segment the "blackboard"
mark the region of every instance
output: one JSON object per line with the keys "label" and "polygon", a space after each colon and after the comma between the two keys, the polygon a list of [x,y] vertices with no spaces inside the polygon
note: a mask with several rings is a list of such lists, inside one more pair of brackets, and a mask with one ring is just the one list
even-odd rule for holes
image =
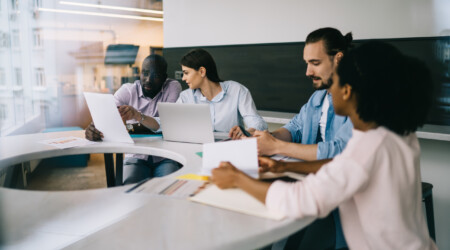
{"label": "blackboard", "polygon": [[[220,77],[224,80],[234,80],[244,85],[250,90],[258,110],[298,113],[302,105],[306,103],[313,91],[311,80],[305,76],[306,64],[303,60],[303,54],[304,42],[260,44],[215,46],[202,47],[212,55],[216,62]],[[442,37],[409,38],[391,39],[378,39],[392,44],[408,55],[416,57],[424,61],[432,71],[435,92],[434,97],[435,101],[428,120],[428,124],[450,125],[450,36]],[[183,55],[195,47],[184,47],[180,48],[163,48],[163,54],[168,63],[168,74],[170,78],[176,78],[176,71],[181,71],[180,60]],[[356,46],[368,40],[355,40],[354,44]],[[188,86],[182,82],[183,89]]]}

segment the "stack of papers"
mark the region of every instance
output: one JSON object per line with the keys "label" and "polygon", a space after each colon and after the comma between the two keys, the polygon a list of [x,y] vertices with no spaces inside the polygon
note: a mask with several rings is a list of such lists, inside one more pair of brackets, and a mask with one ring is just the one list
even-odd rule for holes
{"label": "stack of papers", "polygon": [[142,184],[138,184],[126,192],[133,193],[154,194],[158,195],[162,195],[177,198],[182,198],[186,199],[198,191],[201,186],[205,184],[205,181],[197,180],[186,180],[167,178],[154,178]]}
{"label": "stack of papers", "polygon": [[56,147],[60,149],[70,148],[75,147],[88,145],[96,143],[97,142],[90,141],[86,139],[72,136],[68,136],[70,137],[63,137],[45,140],[38,142],[40,143],[51,146]]}

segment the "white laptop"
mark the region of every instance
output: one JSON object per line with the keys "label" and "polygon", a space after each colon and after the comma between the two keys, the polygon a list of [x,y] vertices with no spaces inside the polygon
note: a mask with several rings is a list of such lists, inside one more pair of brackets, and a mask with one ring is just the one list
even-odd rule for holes
{"label": "white laptop", "polygon": [[194,104],[172,103],[164,103],[160,102],[157,104],[160,120],[160,124],[162,131],[164,140],[171,141],[195,143],[209,143],[229,138],[228,137],[228,132],[213,132],[213,128],[211,118],[209,106],[208,104]]}

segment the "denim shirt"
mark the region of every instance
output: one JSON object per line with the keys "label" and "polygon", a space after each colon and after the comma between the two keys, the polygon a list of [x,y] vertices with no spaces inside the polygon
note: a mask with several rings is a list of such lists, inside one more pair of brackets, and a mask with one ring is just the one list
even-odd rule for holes
{"label": "denim shirt", "polygon": [[[331,158],[341,153],[345,147],[352,134],[353,126],[350,119],[347,117],[336,115],[332,104],[331,95],[327,95],[327,90],[319,90],[314,92],[306,104],[301,108],[300,113],[295,116],[289,123],[284,126],[291,134],[292,142],[307,144],[318,144],[317,159],[324,159]],[[322,109],[323,101],[326,101],[330,102],[325,132],[325,142],[320,138],[319,129],[319,125]]]}

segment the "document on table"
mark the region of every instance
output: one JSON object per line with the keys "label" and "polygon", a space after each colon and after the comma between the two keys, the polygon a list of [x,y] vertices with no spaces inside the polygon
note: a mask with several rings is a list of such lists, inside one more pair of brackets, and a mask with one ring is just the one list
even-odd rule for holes
{"label": "document on table", "polygon": [[187,180],[168,178],[154,178],[150,180],[127,191],[129,193],[140,193],[161,195],[173,197],[178,198],[183,198],[185,199],[189,197],[199,190],[199,188],[207,183],[207,182],[199,180]]}
{"label": "document on table", "polygon": [[229,162],[242,171],[251,176],[258,179],[258,169],[257,146],[257,142],[255,137],[250,139],[236,140],[231,141],[211,143],[203,144],[203,162],[202,169],[200,175],[211,175],[211,170],[219,166],[220,162],[225,161]]}
{"label": "document on table", "polygon": [[274,179],[274,180],[279,178],[286,177],[300,181],[304,179],[308,175],[292,172],[274,173],[270,172],[266,172],[264,173],[260,173],[259,179],[263,180]]}
{"label": "document on table", "polygon": [[250,215],[276,220],[282,220],[285,216],[279,213],[269,211],[264,204],[252,196],[248,194],[244,191],[236,188],[232,189],[227,189],[223,190],[219,189],[216,185],[210,184],[196,195],[190,198],[191,201],[197,202],[209,205],[234,211]]}
{"label": "document on table", "polygon": [[38,142],[40,143],[56,147],[62,149],[74,147],[83,146],[97,143],[86,139],[72,136],[68,136],[70,137],[64,137],[56,138],[40,141]]}
{"label": "document on table", "polygon": [[[266,172],[264,173],[260,173],[259,179],[275,179],[283,177],[287,177],[298,180],[302,180],[307,176],[304,174],[296,173],[292,172],[274,173],[270,172]],[[292,162],[300,162],[304,160],[302,160],[290,157],[277,154],[270,157],[271,159],[279,161]]]}
{"label": "document on table", "polygon": [[96,128],[103,133],[104,136],[103,141],[108,142],[115,142],[134,143],[129,134],[128,133],[116,106],[113,95],[109,94],[90,93],[84,92],[85,98],[94,123]]}

